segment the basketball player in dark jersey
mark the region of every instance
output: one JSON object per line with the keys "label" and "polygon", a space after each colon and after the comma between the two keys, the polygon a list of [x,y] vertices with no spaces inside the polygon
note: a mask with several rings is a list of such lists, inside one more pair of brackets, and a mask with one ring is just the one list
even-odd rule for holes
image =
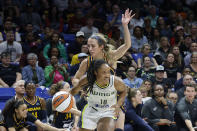
{"label": "basketball player in dark jersey", "polygon": [[[77,110],[76,104],[74,99],[74,103],[73,107],[76,109],[75,112],[62,113],[55,111],[52,112],[52,102],[53,101],[49,100],[47,102],[47,115],[49,115],[53,113],[54,114],[53,117],[52,125],[55,127],[60,128],[65,128],[69,130],[76,131],[78,131],[78,123],[79,117],[81,113],[79,110]],[[62,81],[59,82],[55,84],[52,84],[52,85],[49,91],[50,95],[52,95],[52,96],[59,91],[64,91],[68,92],[70,91],[70,87],[69,83]]]}
{"label": "basketball player in dark jersey", "polygon": [[[26,105],[27,105],[27,109],[29,113],[30,113],[38,119],[42,121],[42,122],[46,122],[46,103],[44,99],[39,97],[40,96],[35,96],[36,91],[36,87],[35,84],[30,82],[31,83],[25,83],[25,86],[26,96],[23,97],[23,100]],[[42,129],[38,129],[36,130],[40,130]]]}
{"label": "basketball player in dark jersey", "polygon": [[27,122],[31,122],[35,124],[36,126],[41,128],[42,129],[49,131],[69,131],[66,129],[60,129],[56,128],[44,123],[37,119],[30,113],[28,113],[27,109],[27,105],[22,101],[12,99],[8,102],[3,110],[2,115],[3,113],[4,118],[4,122],[7,129],[7,131],[29,131]]}

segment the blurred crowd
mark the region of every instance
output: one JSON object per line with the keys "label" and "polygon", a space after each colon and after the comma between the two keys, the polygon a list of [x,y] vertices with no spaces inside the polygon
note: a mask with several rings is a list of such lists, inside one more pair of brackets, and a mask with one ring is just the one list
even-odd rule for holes
{"label": "blurred crowd", "polygon": [[[0,54],[1,58],[0,71],[0,87],[15,87],[18,80],[23,80],[34,83],[36,87],[47,88],[61,81],[65,81],[71,84],[72,79],[78,69],[81,62],[89,56],[87,43],[87,39],[94,33],[100,33],[104,34],[108,41],[110,48],[116,49],[124,43],[124,34],[121,22],[123,12],[128,8],[132,9],[135,14],[129,24],[129,28],[131,35],[132,46],[122,58],[117,63],[116,75],[122,78],[126,85],[131,88],[136,88],[141,91],[143,103],[146,104],[142,108],[142,117],[147,118],[152,128],[158,119],[167,119],[173,122],[176,118],[174,113],[175,109],[168,106],[171,112],[167,115],[162,114],[163,110],[167,104],[160,100],[154,98],[160,95],[156,89],[163,90],[162,99],[167,99],[171,101],[173,105],[177,105],[177,101],[181,101],[184,96],[195,98],[197,95],[189,95],[185,92],[194,86],[196,91],[197,73],[197,6],[197,0],[98,0],[0,0]],[[196,112],[197,106],[196,102],[190,104],[195,107],[190,110],[188,116],[193,125],[197,126],[197,114],[189,114],[193,111]],[[164,106],[156,105],[155,101],[161,102]],[[154,127],[155,130],[166,130],[157,127]],[[159,112],[155,114],[157,108],[162,108]],[[145,103],[152,98],[154,101]],[[182,119],[188,117],[181,115]],[[132,124],[126,119],[126,123]]]}

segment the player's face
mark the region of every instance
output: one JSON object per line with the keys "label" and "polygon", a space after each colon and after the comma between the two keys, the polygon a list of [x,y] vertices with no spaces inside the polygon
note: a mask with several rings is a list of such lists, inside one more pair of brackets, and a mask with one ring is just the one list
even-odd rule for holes
{"label": "player's face", "polygon": [[35,96],[36,88],[34,83],[29,83],[26,87],[25,91],[26,91],[27,96],[31,97]]}
{"label": "player's face", "polygon": [[25,104],[23,104],[19,106],[18,109],[15,110],[17,114],[17,116],[19,116],[21,118],[26,118],[27,116],[27,111],[28,113],[27,109],[27,105]]}
{"label": "player's face", "polygon": [[96,73],[97,80],[99,80],[105,82],[109,82],[110,76],[111,72],[110,74],[110,69],[109,65],[105,64],[101,65],[101,66]]}
{"label": "player's face", "polygon": [[101,54],[102,52],[103,46],[99,46],[98,41],[95,39],[93,39],[89,38],[88,41],[88,49],[90,54],[93,58]]}

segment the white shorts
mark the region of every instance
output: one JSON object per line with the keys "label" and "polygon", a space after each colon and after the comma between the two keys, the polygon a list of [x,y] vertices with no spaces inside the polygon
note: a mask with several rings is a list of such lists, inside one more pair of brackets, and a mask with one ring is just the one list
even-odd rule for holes
{"label": "white shorts", "polygon": [[80,128],[89,129],[89,130],[93,130],[97,128],[97,124],[100,119],[102,118],[109,117],[115,119],[114,114],[114,110],[112,109],[102,110],[98,110],[92,107],[88,106],[88,103],[84,108],[82,112],[81,118],[80,121]]}

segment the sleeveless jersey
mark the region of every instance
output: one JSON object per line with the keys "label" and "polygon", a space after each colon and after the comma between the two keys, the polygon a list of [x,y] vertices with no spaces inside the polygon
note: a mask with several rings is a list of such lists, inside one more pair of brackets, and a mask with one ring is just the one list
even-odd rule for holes
{"label": "sleeveless jersey", "polygon": [[27,106],[27,109],[29,113],[30,113],[38,119],[40,119],[41,121],[42,117],[42,113],[41,115],[42,111],[41,113],[42,109],[41,102],[40,101],[40,97],[38,96],[34,96],[36,97],[36,101],[34,103],[30,103],[25,97],[23,98],[24,102]]}
{"label": "sleeveless jersey", "polygon": [[[88,69],[93,60],[93,57],[92,56],[88,56],[87,61],[87,67]],[[111,71],[110,71],[113,76],[115,73],[115,69],[110,65],[109,64],[110,68]],[[107,59],[104,55],[104,61],[106,61],[108,63]]]}
{"label": "sleeveless jersey", "polygon": [[60,113],[55,111],[54,113],[53,124],[55,127],[59,128],[63,128],[72,129],[72,128],[74,124],[74,115],[70,113]]}
{"label": "sleeveless jersey", "polygon": [[114,86],[114,75],[111,75],[110,77],[110,81],[108,86],[106,87],[101,87],[95,82],[93,86],[93,88],[89,93],[89,95],[87,99],[88,103],[88,105],[92,107],[92,108],[97,110],[110,108],[111,106],[116,104],[117,102],[117,91]]}

